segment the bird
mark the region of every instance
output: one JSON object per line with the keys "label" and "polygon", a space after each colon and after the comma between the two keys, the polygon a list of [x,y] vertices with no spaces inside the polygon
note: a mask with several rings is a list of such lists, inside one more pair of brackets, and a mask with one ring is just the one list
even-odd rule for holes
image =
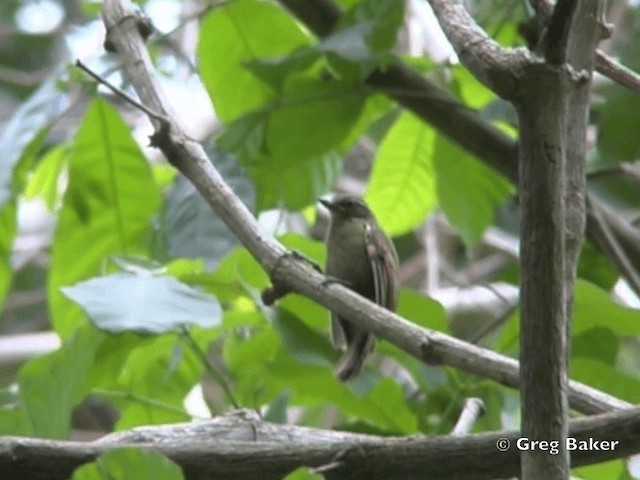
{"label": "bird", "polygon": [[[379,226],[373,212],[362,199],[354,195],[338,194],[330,200],[320,199],[320,203],[330,211],[331,222],[326,239],[327,257],[325,272],[329,282],[333,281],[341,283],[361,295],[390,310],[395,311],[397,300],[397,283],[398,257],[394,244]],[[375,338],[373,334],[331,311],[331,335],[334,348],[347,348],[336,367],[336,376],[344,382],[354,379],[362,372],[366,358],[374,348]]]}

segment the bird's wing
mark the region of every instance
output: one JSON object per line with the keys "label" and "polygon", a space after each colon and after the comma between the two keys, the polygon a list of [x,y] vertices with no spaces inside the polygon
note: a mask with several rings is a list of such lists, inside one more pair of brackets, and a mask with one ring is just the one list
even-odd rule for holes
{"label": "bird's wing", "polygon": [[[393,285],[393,280],[390,276],[395,275],[398,263],[397,254],[395,248],[389,239],[381,232],[374,229],[371,225],[367,224],[364,229],[366,250],[372,269],[375,293],[375,302],[380,305],[392,310],[394,310],[396,305],[396,290]],[[385,255],[385,251],[388,251],[389,255]]]}

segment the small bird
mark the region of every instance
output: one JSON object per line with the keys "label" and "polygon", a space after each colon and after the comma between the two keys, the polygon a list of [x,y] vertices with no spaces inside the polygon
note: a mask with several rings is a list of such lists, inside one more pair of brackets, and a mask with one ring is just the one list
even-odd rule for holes
{"label": "small bird", "polygon": [[[331,201],[323,199],[318,200],[331,212],[331,223],[326,240],[327,252],[326,273],[329,278],[338,282],[391,311],[395,310],[397,298],[397,280],[398,258],[396,250],[392,242],[378,225],[374,215],[362,199],[349,195],[337,195]],[[375,339],[373,334],[356,326],[346,319],[332,312],[331,317],[332,343],[339,348],[346,346],[346,351],[336,368],[336,375],[342,381],[352,380],[362,371],[366,357],[373,350]]]}

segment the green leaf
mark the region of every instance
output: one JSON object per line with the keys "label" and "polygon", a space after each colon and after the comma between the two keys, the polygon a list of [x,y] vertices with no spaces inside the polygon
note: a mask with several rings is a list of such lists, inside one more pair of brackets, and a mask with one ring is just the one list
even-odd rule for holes
{"label": "green leaf", "polygon": [[624,373],[618,371],[614,368],[600,361],[582,357],[578,357],[571,360],[571,378],[614,396],[634,404],[640,403],[640,380],[634,376]]}
{"label": "green leaf", "polygon": [[59,293],[59,288],[96,275],[105,259],[112,254],[137,254],[146,252],[144,235],[149,229],[151,217],[156,211],[160,202],[160,194],[154,182],[150,168],[132,137],[130,130],[113,109],[102,100],[98,99],[91,104],[75,137],[69,160],[69,184],[65,193],[54,237],[48,283],[49,305],[53,326],[61,336],[65,337],[85,320],[83,314]]}
{"label": "green leaf", "polygon": [[233,376],[234,382],[234,393],[241,404],[248,408],[257,408],[275,399],[286,387],[282,388],[277,391],[265,391],[265,385],[269,379],[268,373],[272,366],[275,355],[282,347],[276,332],[271,328],[263,324],[262,326],[251,330],[251,335],[247,337],[247,330],[236,327],[233,332],[229,332],[224,345],[223,356],[226,365]]}
{"label": "green leaf", "polygon": [[280,92],[284,83],[288,76],[296,72],[307,70],[317,61],[322,57],[321,53],[317,48],[304,46],[297,49],[287,56],[256,59],[245,62],[246,67],[259,78],[268,84],[275,90]]}
{"label": "green leaf", "polygon": [[277,397],[273,400],[263,418],[264,421],[269,422],[283,424],[287,424],[287,411],[289,400],[290,395],[288,390],[284,390],[282,394]]}
{"label": "green leaf", "polygon": [[341,16],[335,31],[327,37],[316,48],[327,55],[330,62],[342,78],[356,78],[363,79],[377,67],[382,66],[389,62],[392,57],[391,50],[396,41],[398,29],[402,23],[404,16],[404,3],[393,0],[364,0],[359,2]]}
{"label": "green leaf", "polygon": [[83,398],[87,391],[87,375],[94,361],[96,352],[105,335],[89,326],[84,326],[76,331],[74,335],[67,339],[60,350],[30,361],[21,368],[18,377],[22,402],[30,418],[34,436],[46,438],[65,439],[69,436],[72,410]]}
{"label": "green leaf", "polygon": [[133,332],[159,334],[175,330],[183,326],[196,325],[211,327],[220,323],[221,309],[216,299],[168,276],[139,275],[122,272],[103,277],[94,278],[69,287],[62,288],[62,293],[82,307],[96,327],[111,333]]}
{"label": "green leaf", "polygon": [[620,459],[577,468],[571,470],[572,478],[575,478],[583,480],[599,480],[603,479],[620,480],[632,480],[628,473],[626,464],[624,460]]}
{"label": "green leaf", "polygon": [[300,467],[295,470],[284,477],[282,480],[321,480],[324,478],[322,475],[315,473],[310,469],[306,467]]}
{"label": "green leaf", "polygon": [[[582,279],[577,279],[575,286],[573,312],[571,328],[573,336],[578,336],[595,328],[605,328],[619,336],[630,336],[640,334],[640,311],[634,309],[623,307],[613,301],[608,293],[600,288]],[[495,347],[497,351],[512,350],[517,345],[519,336],[519,326],[520,316],[518,311],[511,316],[503,329],[501,337]],[[611,350],[611,345],[603,350]]]}
{"label": "green leaf", "polygon": [[0,407],[0,436],[8,435],[17,436],[32,436],[33,434],[30,420],[25,409],[17,406],[15,407]]}
{"label": "green leaf", "polygon": [[322,366],[331,366],[337,358],[336,352],[332,347],[327,337],[319,334],[317,331],[309,327],[295,315],[282,308],[278,308],[274,321],[274,326],[282,338],[283,344],[288,354],[299,362],[304,364]]}
{"label": "green leaf", "polygon": [[348,136],[361,113],[368,95],[367,91],[349,82],[330,80],[304,75],[295,75],[286,82],[281,97],[269,116],[266,137],[266,148],[270,159],[276,164],[290,164],[290,158],[301,159],[316,157],[338,147]]}
{"label": "green leaf", "polygon": [[268,124],[268,112],[260,110],[258,111],[250,112],[229,123],[216,141],[216,145],[224,151],[233,153],[247,166],[251,166],[266,148],[265,143],[266,131]]}
{"label": "green leaf", "polygon": [[444,332],[448,331],[448,324],[446,314],[443,306],[435,300],[411,290],[402,287],[399,291],[399,296],[397,313],[420,326],[434,330]]}
{"label": "green leaf", "polygon": [[459,65],[450,68],[454,76],[452,83],[453,89],[467,106],[474,109],[479,109],[485,107],[492,101],[496,99],[496,94],[483,84],[463,66]]}
{"label": "green leaf", "polygon": [[435,151],[433,157],[439,203],[451,223],[456,229],[467,246],[471,247],[479,241],[486,228],[492,223],[494,215],[494,209],[508,198],[516,189],[503,177],[440,135],[435,142]]}
{"label": "green leaf", "polygon": [[[174,257],[204,258],[209,268],[213,268],[225,255],[238,245],[238,241],[222,220],[215,214],[190,181],[179,174],[168,192],[166,203],[166,220],[163,225],[163,229],[169,256]],[[229,185],[251,211],[255,202],[255,188],[233,156],[213,149],[208,149],[209,157]]]}
{"label": "green leaf", "polygon": [[610,91],[602,108],[598,132],[598,149],[605,162],[609,164],[635,159],[640,156],[640,137],[637,133],[637,126],[640,122],[640,96],[620,86],[613,86]]}
{"label": "green leaf", "polygon": [[411,410],[408,405],[401,387],[393,380],[389,378],[383,378],[372,390],[367,399],[379,412],[387,420],[390,430],[399,434],[401,433],[407,435],[416,433],[418,424],[416,416]]}
{"label": "green leaf", "polygon": [[[15,199],[3,205],[0,209],[0,311],[2,311],[2,307],[12,282],[13,275],[11,263],[11,256],[13,243],[16,230],[16,206]],[[0,325],[3,323],[0,320]]]}
{"label": "green leaf", "polygon": [[225,282],[239,281],[246,287],[251,287],[256,290],[260,290],[269,285],[269,278],[264,270],[252,255],[245,248],[241,247],[231,253],[221,262],[215,275],[220,282]]}
{"label": "green leaf", "polygon": [[586,281],[577,279],[575,289],[574,311],[572,329],[575,335],[596,327],[605,327],[619,335],[627,336],[640,334],[640,310],[623,307],[613,301],[608,293],[600,288]]}
{"label": "green leaf", "polygon": [[611,290],[617,281],[619,276],[617,269],[606,256],[599,250],[593,246],[591,242],[585,241],[583,245],[580,253],[577,276],[592,283],[605,290]]}
{"label": "green leaf", "polygon": [[373,372],[365,370],[357,380],[346,385],[335,378],[331,368],[300,363],[280,349],[270,363],[263,381],[269,388],[278,393],[287,388],[291,393],[291,405],[301,405],[310,406],[331,404],[342,411],[344,415],[358,419],[373,428],[391,434],[405,434],[414,433],[418,426],[413,413],[407,405],[400,387],[390,379],[382,379]]}
{"label": "green leaf", "polygon": [[250,174],[254,180],[257,191],[257,210],[262,211],[274,208],[286,208],[293,211],[300,209],[316,202],[319,197],[331,189],[342,170],[342,159],[337,153],[333,152],[320,157],[307,159],[287,158],[273,164],[261,163],[254,167],[248,167]]}
{"label": "green leaf", "polygon": [[[217,142],[220,148],[235,153],[246,168],[256,184],[258,195],[258,210],[281,207],[297,210],[311,203],[332,187],[340,171],[341,161],[336,152],[342,152],[358,139],[377,114],[381,113],[380,102],[367,103],[368,91],[347,82],[321,78],[306,73],[293,76],[286,81],[280,99],[259,112],[252,112],[230,124]],[[305,125],[313,125],[313,128],[300,128]]]}
{"label": "green leaf", "polygon": [[432,161],[436,137],[435,132],[411,113],[404,112],[396,121],[383,140],[378,150],[370,180],[366,191],[365,198],[375,214],[382,227],[391,235],[395,236],[409,231],[421,224],[425,217],[436,207],[435,181]]}
{"label": "green leaf", "polygon": [[320,266],[324,265],[326,258],[326,249],[324,243],[295,233],[288,233],[280,237],[279,236],[279,241],[288,248],[302,254],[304,257]]}
{"label": "green leaf", "polygon": [[[190,417],[185,410],[183,404],[188,393],[201,379],[204,367],[200,356],[174,335],[163,335],[152,339],[131,350],[117,380],[117,390],[111,395],[104,395],[120,407],[121,413],[115,428],[122,431],[140,425],[162,424],[189,421]],[[206,351],[212,339],[218,334],[214,330],[202,331],[198,336],[194,331],[190,333],[202,351]],[[119,392],[122,394],[121,399],[114,395]]]}
{"label": "green leaf", "polygon": [[256,0],[237,0],[215,9],[205,17],[201,25],[199,42],[197,48],[198,62],[202,79],[212,99],[218,117],[225,122],[233,120],[248,112],[261,106],[274,97],[274,91],[265,83],[254,76],[245,66],[245,62],[266,57],[282,56],[310,43],[313,39],[289,14],[273,3]]}
{"label": "green leaf", "polygon": [[572,357],[583,357],[598,360],[610,366],[614,366],[618,357],[619,347],[619,338],[613,333],[611,329],[604,327],[594,327],[573,336],[571,343],[571,353]]}
{"label": "green leaf", "polygon": [[25,198],[29,199],[41,197],[50,211],[53,211],[59,198],[59,192],[58,187],[60,174],[66,164],[68,156],[68,147],[65,145],[58,145],[47,152],[40,161],[29,180],[24,193]]}
{"label": "green leaf", "polygon": [[93,462],[82,465],[74,471],[71,480],[134,480],[143,479],[166,480],[180,480],[184,479],[181,467],[157,451],[127,447],[110,450],[102,454]]}
{"label": "green leaf", "polygon": [[354,25],[360,23],[374,22],[374,26],[371,32],[365,38],[367,44],[375,53],[383,53],[391,49],[396,44],[397,32],[404,18],[404,3],[393,0],[362,0],[340,18],[338,29],[346,25]]}
{"label": "green leaf", "polygon": [[[302,154],[307,155],[313,150],[322,150],[322,142],[327,141],[328,135],[311,133],[310,137],[299,133],[300,123],[289,127],[294,129],[288,132],[288,136],[301,137],[313,143],[312,149],[298,139],[286,140],[282,147],[277,147],[275,152],[270,152],[266,142],[266,133],[270,128],[270,116],[263,112],[253,112],[232,123],[218,140],[217,145],[222,149],[236,154],[253,180],[257,195],[257,211],[283,207],[292,210],[298,210],[314,202],[331,188],[341,172],[342,159],[335,151],[309,158],[300,157]],[[286,125],[281,123],[270,138],[273,143],[277,137],[287,136]],[[346,139],[349,132],[333,136],[332,142],[340,142]],[[287,120],[285,115],[281,120],[291,121],[295,114]],[[295,148],[301,148],[299,152],[295,152]]]}

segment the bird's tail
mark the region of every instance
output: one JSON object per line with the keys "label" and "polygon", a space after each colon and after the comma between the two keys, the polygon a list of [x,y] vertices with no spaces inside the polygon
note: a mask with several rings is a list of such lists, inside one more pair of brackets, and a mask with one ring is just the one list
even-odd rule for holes
{"label": "bird's tail", "polygon": [[347,349],[336,367],[336,375],[338,379],[344,382],[351,380],[358,376],[363,369],[366,358],[373,349],[375,341],[374,335],[369,333],[362,333],[361,335],[357,335],[348,345]]}

